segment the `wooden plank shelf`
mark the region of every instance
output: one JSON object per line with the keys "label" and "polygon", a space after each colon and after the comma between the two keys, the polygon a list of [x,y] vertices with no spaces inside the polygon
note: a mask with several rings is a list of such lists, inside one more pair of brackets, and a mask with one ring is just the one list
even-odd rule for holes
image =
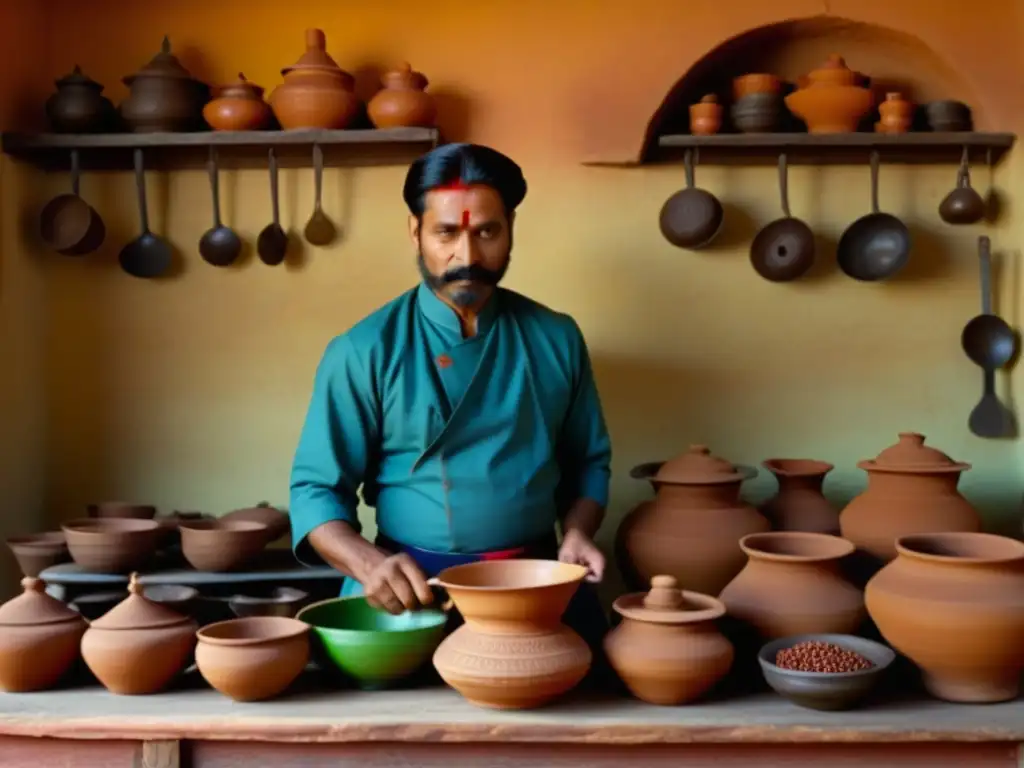
{"label": "wooden plank shelf", "polygon": [[883,163],[917,164],[934,163],[959,164],[963,148],[967,146],[972,163],[998,163],[1015,144],[1016,135],[1012,133],[956,132],[915,132],[895,135],[861,132],[840,134],[781,133],[696,135],[676,134],[659,136],[651,158],[652,162],[679,161],[687,150],[696,150],[701,165],[747,165],[776,164],[781,153],[787,153],[787,160],[794,164],[868,164],[871,150],[877,150]]}
{"label": "wooden plank shelf", "polygon": [[274,148],[281,167],[308,167],[312,165],[312,146],[317,143],[324,152],[325,166],[342,166],[407,164],[416,157],[438,145],[441,137],[436,129],[410,128],[388,129],[263,131],[164,133],[57,134],[37,134],[3,133],[2,147],[5,154],[48,171],[67,171],[70,167],[71,150],[78,149],[82,171],[130,170],[133,166],[133,149],[143,148],[146,169],[158,170],[202,168],[207,160],[209,147],[218,147],[218,163],[225,169],[266,166],[268,150]]}

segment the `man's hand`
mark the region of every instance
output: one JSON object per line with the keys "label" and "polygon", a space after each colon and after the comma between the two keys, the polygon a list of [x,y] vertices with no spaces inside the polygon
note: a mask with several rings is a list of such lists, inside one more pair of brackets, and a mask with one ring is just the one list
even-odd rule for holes
{"label": "man's hand", "polygon": [[391,555],[381,552],[382,558],[366,572],[361,581],[368,603],[396,615],[408,610],[415,610],[431,604],[434,600],[434,595],[422,571],[416,563],[408,554],[402,553]]}
{"label": "man's hand", "polygon": [[582,532],[577,529],[571,529],[565,532],[558,555],[558,559],[563,562],[587,566],[588,572],[586,579],[589,582],[598,582],[602,580],[606,564],[605,556],[594,542]]}

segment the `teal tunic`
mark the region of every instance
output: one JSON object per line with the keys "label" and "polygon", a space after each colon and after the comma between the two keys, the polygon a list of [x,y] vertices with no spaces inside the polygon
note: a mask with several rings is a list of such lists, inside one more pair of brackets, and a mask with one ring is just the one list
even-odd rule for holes
{"label": "teal tunic", "polygon": [[322,562],[307,541],[308,533],[325,522],[341,519],[359,530],[357,491],[376,512],[379,532],[402,544],[438,552],[472,553],[517,547],[550,536],[560,515],[580,496],[608,504],[610,443],[583,335],[573,319],[514,292],[499,288],[480,314],[476,336],[463,338],[458,316],[423,283],[387,304],[330,342],[317,369],[311,399],[291,473],[290,511],[295,555],[308,565]]}

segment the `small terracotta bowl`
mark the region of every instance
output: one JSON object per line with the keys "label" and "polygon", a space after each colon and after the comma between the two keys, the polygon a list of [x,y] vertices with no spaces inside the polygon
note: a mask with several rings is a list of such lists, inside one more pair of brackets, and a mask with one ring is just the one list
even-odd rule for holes
{"label": "small terracotta bowl", "polygon": [[211,624],[197,631],[198,644],[195,653],[196,665],[201,675],[215,690],[236,701],[260,701],[278,696],[290,686],[307,665],[310,656],[309,625],[296,619],[280,617],[248,617]]}
{"label": "small terracotta bowl", "polygon": [[60,532],[46,532],[25,536],[8,538],[6,542],[13,554],[22,572],[25,577],[37,577],[45,569],[70,560],[70,555],[68,550],[64,533]]}
{"label": "small terracotta bowl", "polygon": [[268,542],[268,529],[265,524],[252,521],[200,520],[196,521],[181,521],[179,525],[182,553],[190,565],[198,571],[223,572],[239,569],[260,553]]}
{"label": "small terracotta bowl", "polygon": [[100,519],[80,519],[62,525],[71,557],[83,570],[100,573],[126,573],[138,570],[143,570],[155,551],[162,529],[155,520],[104,518]]}

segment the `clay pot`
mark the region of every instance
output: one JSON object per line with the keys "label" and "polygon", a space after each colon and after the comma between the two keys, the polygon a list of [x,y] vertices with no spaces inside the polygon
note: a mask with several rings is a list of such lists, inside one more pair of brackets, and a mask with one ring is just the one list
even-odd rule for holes
{"label": "clay pot", "polygon": [[310,655],[309,625],[296,619],[277,617],[251,617],[209,624],[197,633],[198,641],[195,653],[196,663],[200,674],[214,689],[236,701],[261,701],[280,695],[289,687],[308,664]]}
{"label": "clay pot", "polygon": [[838,634],[856,634],[866,617],[862,592],[847,581],[840,568],[840,561],[854,552],[854,546],[844,539],[824,534],[786,531],[755,534],[740,539],[740,546],[749,559],[744,568],[722,591],[720,597],[731,617],[756,630],[762,640],[772,640],[794,635],[823,633]]}
{"label": "clay pot", "polygon": [[1018,695],[1024,666],[1024,542],[984,533],[926,533],[902,537],[896,542],[897,557],[872,578],[866,588],[866,608],[886,641],[922,669],[924,683],[930,694],[947,701],[967,703],[988,703],[1012,700]]}
{"label": "clay pot", "polygon": [[840,532],[838,512],[824,496],[822,490],[824,478],[835,466],[827,462],[809,459],[770,459],[763,462],[762,466],[775,475],[779,488],[776,494],[761,507],[761,512],[768,518],[774,530],[836,534]]}
{"label": "clay pot", "polygon": [[781,95],[777,93],[751,93],[735,101],[731,107],[730,114],[732,122],[736,129],[744,133],[758,133],[771,132],[779,130],[783,114],[783,103]]}
{"label": "clay pot", "polygon": [[554,561],[522,559],[471,563],[446,569],[431,581],[445,590],[466,622],[443,640],[434,653],[433,664],[444,681],[476,706],[499,709],[523,709],[541,706],[574,688],[588,674],[593,654],[582,638],[560,622],[563,612],[588,571],[582,566]]}
{"label": "clay pot", "polygon": [[152,505],[109,501],[93,504],[88,506],[89,517],[102,518],[135,519],[154,519],[157,513],[157,508]]}
{"label": "clay pot", "polygon": [[153,556],[162,532],[160,524],[153,520],[105,518],[101,519],[82,519],[67,523],[62,526],[72,560],[84,570],[97,573],[123,573],[143,568]]}
{"label": "clay pot", "polygon": [[202,109],[209,97],[209,87],[192,77],[188,71],[172,53],[169,38],[165,36],[159,53],[136,74],[123,78],[124,84],[130,88],[130,95],[120,106],[121,116],[133,132],[176,132],[202,129]]}
{"label": "clay pot", "polygon": [[54,82],[58,90],[47,99],[45,109],[52,130],[57,133],[91,134],[110,130],[115,116],[113,104],[101,94],[105,87],[86,76],[76,64],[73,72]]}
{"label": "clay pot", "polygon": [[807,75],[806,87],[802,87],[785,97],[785,105],[796,116],[805,122],[810,133],[838,133],[855,132],[861,120],[873,107],[873,95],[869,88],[858,85],[858,74],[847,68],[841,56],[833,54],[823,66]]}
{"label": "clay pot", "polygon": [[47,532],[27,536],[7,538],[6,542],[13,554],[24,576],[29,577],[38,577],[41,572],[50,567],[68,561],[70,557],[66,542],[65,535],[61,532]]}
{"label": "clay pot", "polygon": [[195,635],[198,626],[195,621],[145,597],[136,574],[132,574],[129,584],[129,596],[105,614],[91,623],[81,642],[82,657],[93,674],[112,693],[127,695],[146,695],[162,691],[183,671],[190,660],[196,642]]}
{"label": "clay pot", "polygon": [[22,581],[23,593],[0,606],[0,689],[9,692],[25,692],[45,690],[54,687],[72,667],[79,655],[79,644],[88,624],[79,614],[61,602],[45,593],[45,583],[37,578],[26,577]]}
{"label": "clay pot", "polygon": [[876,132],[889,133],[905,133],[910,130],[914,115],[914,105],[897,92],[890,92],[886,94],[885,99],[878,107],[880,119],[876,126]]}
{"label": "clay pot", "polygon": [[264,130],[272,123],[273,114],[268,104],[263,99],[264,89],[250,82],[240,73],[236,81],[220,87],[217,92],[217,96],[203,107],[203,116],[209,126],[215,130],[224,131]]}
{"label": "clay pot", "polygon": [[268,530],[266,525],[254,521],[236,520],[216,520],[183,521],[179,525],[182,553],[190,565],[198,571],[227,572],[244,566],[263,550],[268,540]]}
{"label": "clay pot", "polygon": [[616,536],[620,570],[633,585],[649,583],[654,576],[664,574],[673,576],[684,590],[715,596],[743,569],[746,558],[738,543],[744,535],[770,530],[769,522],[754,507],[740,499],[740,486],[751,475],[725,460],[712,455],[706,446],[693,444],[687,452],[663,464],[653,478],[647,478],[657,489],[656,497],[652,502],[640,505],[625,517]]}
{"label": "clay pot", "polygon": [[718,103],[717,98],[714,94],[708,94],[701,99],[701,101],[689,107],[690,121],[690,130],[693,135],[710,135],[718,133],[721,127],[723,110],[722,105]]}
{"label": "clay pot", "polygon": [[269,101],[277,120],[284,129],[343,129],[348,127],[359,114],[360,104],[354,92],[354,77],[341,69],[326,51],[325,33],[319,29],[307,29],[306,34],[306,52],[295,64],[282,70],[284,81],[271,95]]}
{"label": "clay pot", "polygon": [[284,512],[262,501],[258,506],[235,510],[224,515],[219,519],[226,522],[241,521],[249,521],[265,524],[268,529],[268,541],[274,541],[288,534],[291,529],[289,516]]}
{"label": "clay pot", "polygon": [[725,606],[714,597],[679,590],[675,577],[662,575],[653,578],[648,594],[637,593],[621,596],[613,603],[613,609],[624,618],[606,637],[603,644],[610,664],[634,696],[648,703],[663,705],[679,705],[700,698],[730,671],[734,657],[734,648],[717,627],[715,622],[725,614]]}
{"label": "clay pot", "polygon": [[767,94],[778,95],[781,90],[781,80],[775,75],[763,73],[752,73],[739,76],[733,79],[733,99],[737,101],[747,96],[755,94]]}
{"label": "clay pot", "polygon": [[427,78],[420,72],[413,71],[408,63],[402,63],[399,67],[383,75],[381,79],[384,88],[376,93],[367,105],[367,114],[374,126],[379,129],[402,127],[418,127],[429,128],[434,126],[436,118],[436,106],[432,96],[425,92],[428,82]]}
{"label": "clay pot", "polygon": [[868,472],[868,485],[865,491],[853,499],[840,514],[841,535],[878,561],[887,562],[896,556],[895,539],[921,533],[946,532],[976,532],[982,529],[978,513],[957,489],[961,473],[971,468],[970,464],[954,461],[941,451],[924,445],[925,437],[919,433],[903,432],[896,444],[884,450],[874,459],[859,462],[857,466]]}

